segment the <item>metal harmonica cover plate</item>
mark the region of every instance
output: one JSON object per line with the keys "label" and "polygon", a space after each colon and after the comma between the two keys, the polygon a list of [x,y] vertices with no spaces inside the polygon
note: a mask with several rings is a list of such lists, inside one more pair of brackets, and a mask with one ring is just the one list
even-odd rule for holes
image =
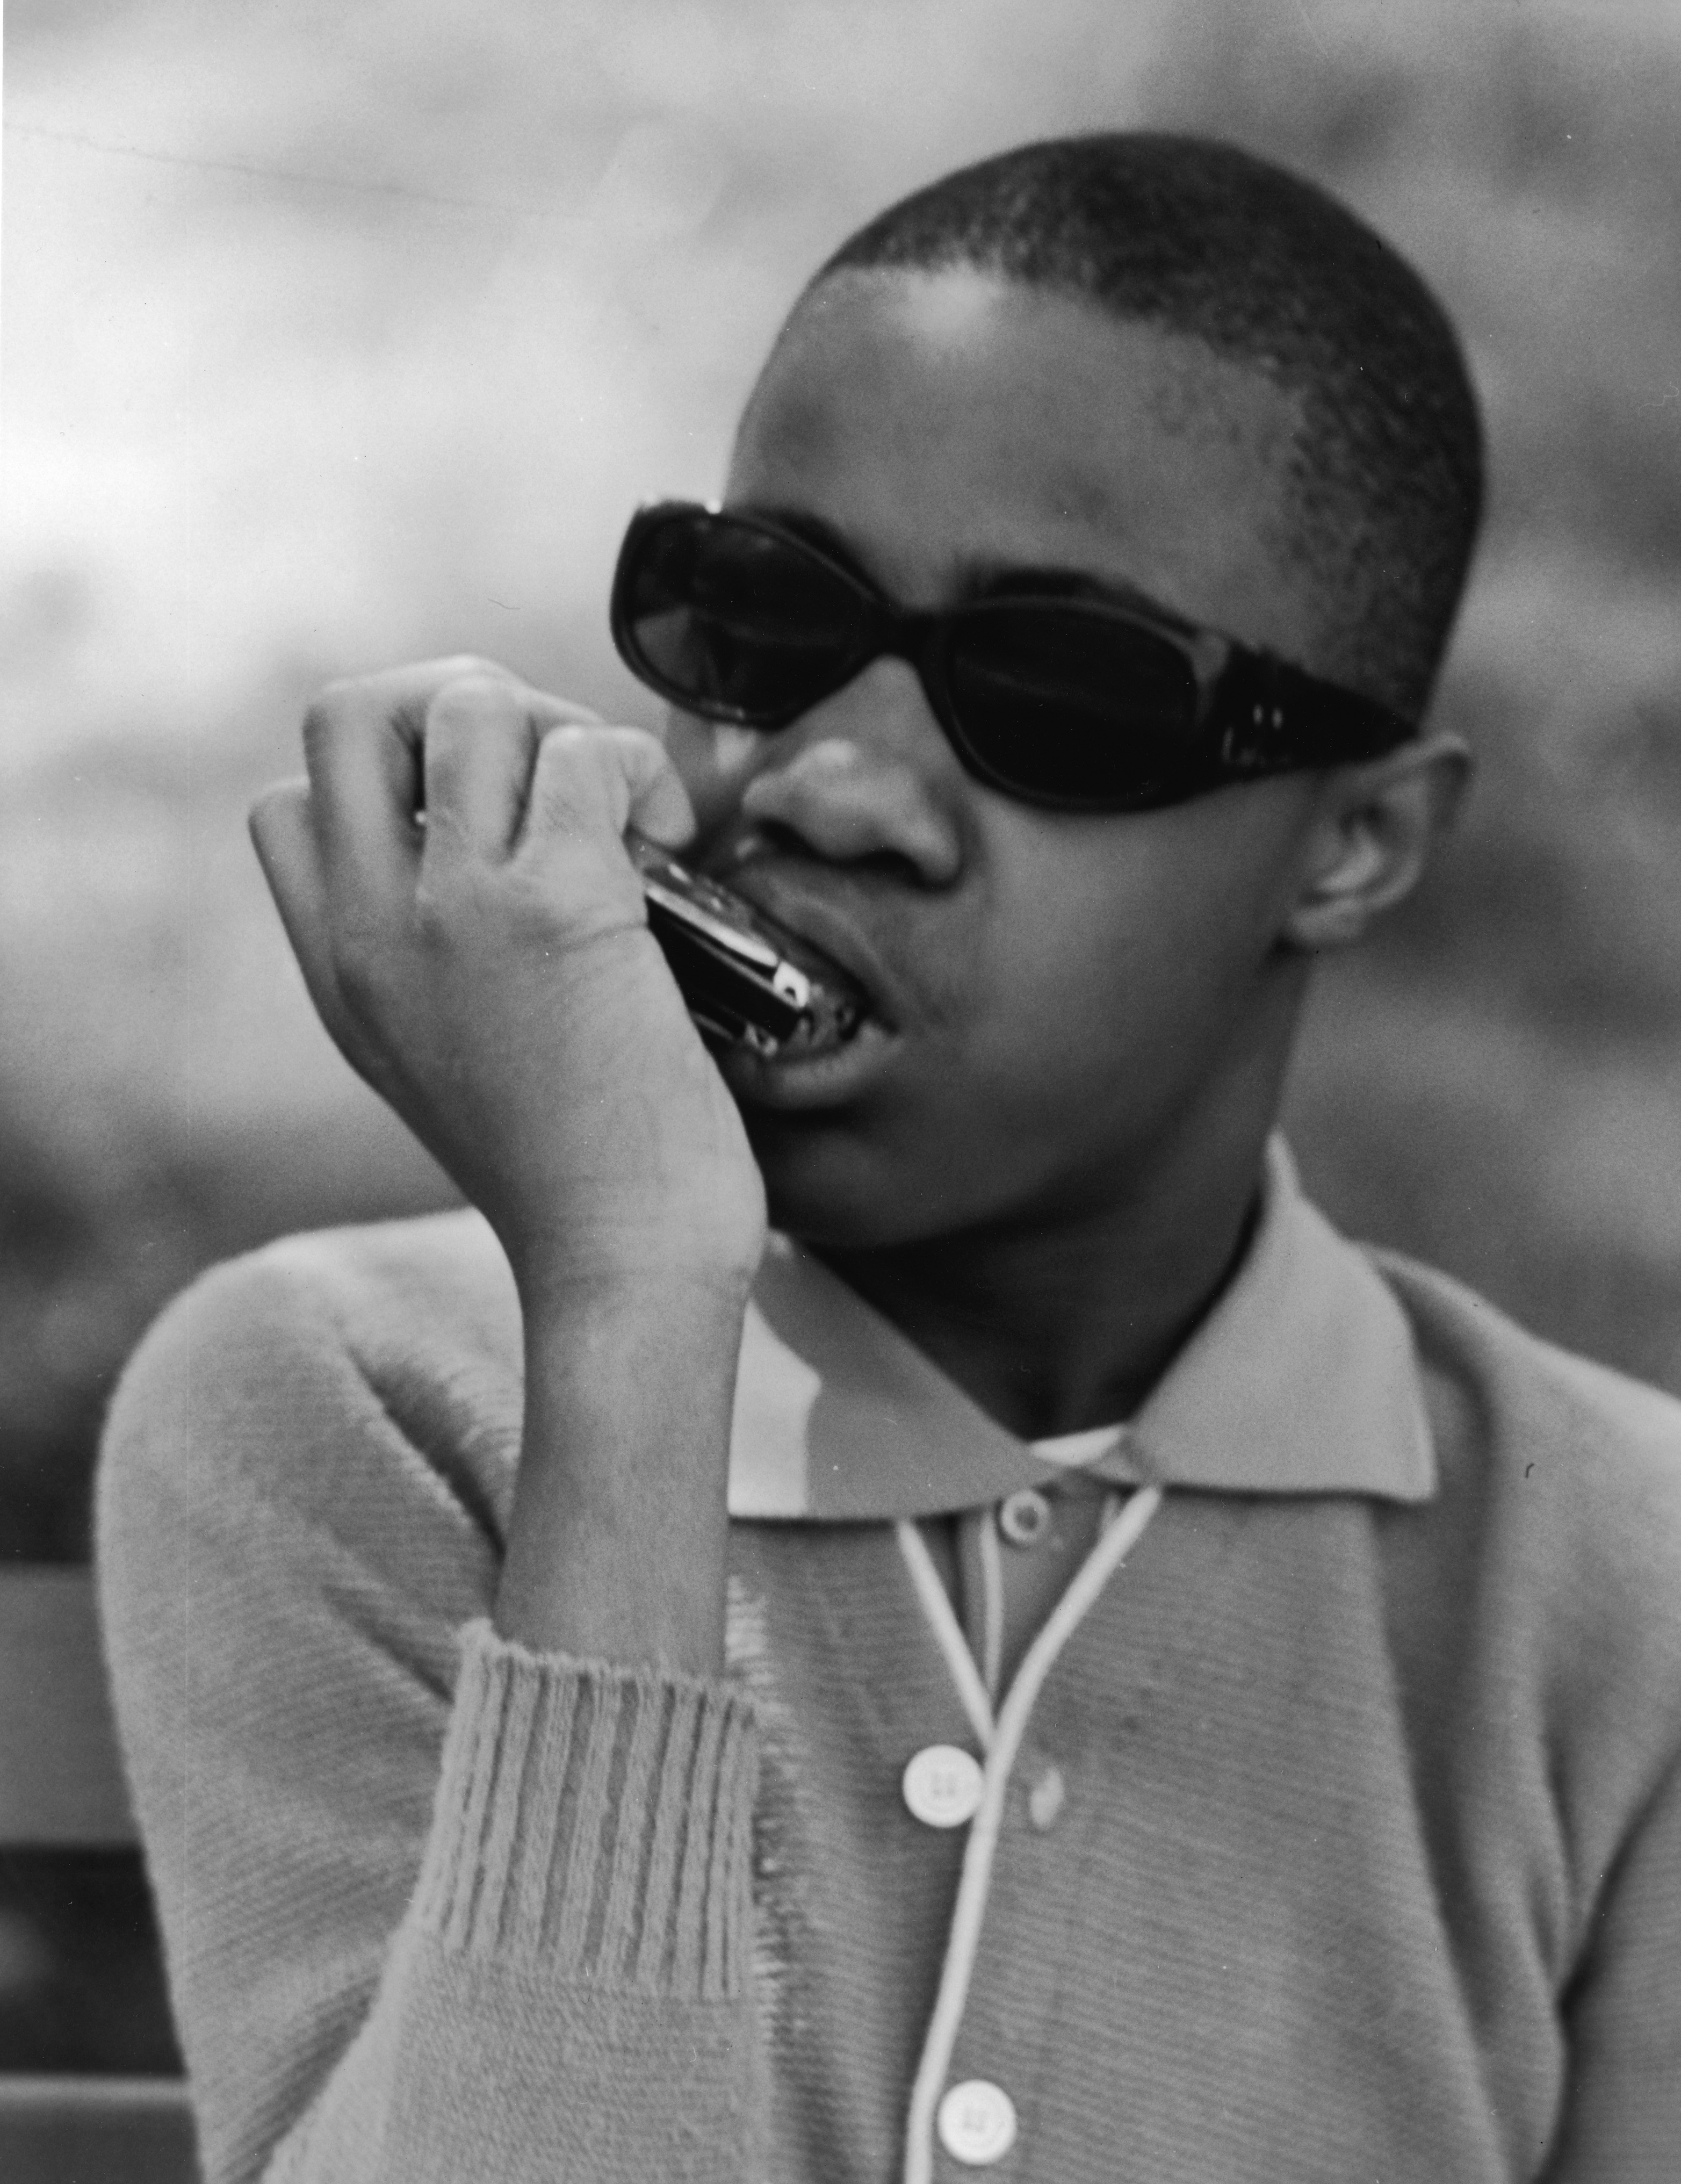
{"label": "metal harmonica cover plate", "polygon": [[865,999],[853,979],[808,943],[785,931],[740,897],[688,868],[670,853],[632,832],[626,844],[641,878],[648,908],[650,929],[662,948],[691,1013],[704,1033],[720,1045],[742,1045],[760,1053],[814,1052],[843,1043],[865,1012]]}

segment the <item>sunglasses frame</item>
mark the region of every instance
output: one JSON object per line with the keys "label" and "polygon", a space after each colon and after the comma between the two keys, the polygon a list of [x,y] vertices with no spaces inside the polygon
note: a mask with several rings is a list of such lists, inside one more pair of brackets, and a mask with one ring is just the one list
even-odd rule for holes
{"label": "sunglasses frame", "polygon": [[[1203,628],[1149,601],[1031,592],[1001,593],[932,612],[903,610],[848,565],[776,519],[727,509],[715,503],[656,501],[638,507],[626,531],[613,582],[610,616],[614,641],[626,666],[648,687],[690,716],[772,733],[851,682],[875,658],[897,656],[913,666],[943,733],[971,776],[1015,800],[1054,811],[1111,813],[1164,808],[1220,788],[1283,772],[1360,762],[1385,755],[1417,734],[1417,725],[1379,704],[1217,631]],[[998,770],[972,743],[951,694],[948,662],[966,623],[999,607],[1092,619],[1147,634],[1171,646],[1188,669],[1196,693],[1195,718],[1187,724],[1183,759],[1168,777],[1156,777],[1134,797],[1071,795],[1036,788]],[[754,709],[685,692],[645,658],[635,635],[631,599],[633,576],[649,537],[665,525],[699,518],[750,531],[796,550],[841,584],[860,610],[860,640],[833,674],[791,706]]]}

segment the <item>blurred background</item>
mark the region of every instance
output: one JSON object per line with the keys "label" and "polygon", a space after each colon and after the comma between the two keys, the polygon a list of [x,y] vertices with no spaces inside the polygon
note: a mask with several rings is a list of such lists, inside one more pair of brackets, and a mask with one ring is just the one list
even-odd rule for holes
{"label": "blurred background", "polygon": [[653,716],[610,651],[604,604],[616,536],[638,496],[715,488],[735,411],[787,302],[813,265],[871,210],[946,168],[1035,134],[1146,122],[1222,133],[1330,182],[1412,256],[1467,335],[1493,443],[1493,518],[1439,710],[1480,749],[1481,780],[1461,834],[1423,896],[1321,991],[1292,1096],[1292,1129],[1311,1184],[1345,1226],[1444,1264],[1551,1336],[1681,1390],[1681,47],[1677,0],[382,0],[232,9],[203,0],[12,0],[7,8],[0,781],[0,1557],[85,1556],[92,1446],[115,1370],[150,1315],[203,1264],[284,1229],[438,1204],[442,1180],[338,1060],[314,1022],[244,840],[243,807],[265,779],[294,770],[301,705],[326,676],[460,648],[485,651],[624,719]]}

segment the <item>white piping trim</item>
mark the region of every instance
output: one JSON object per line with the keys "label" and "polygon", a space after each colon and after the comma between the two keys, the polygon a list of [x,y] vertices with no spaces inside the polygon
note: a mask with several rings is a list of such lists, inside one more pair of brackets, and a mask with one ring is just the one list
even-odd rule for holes
{"label": "white piping trim", "polygon": [[982,1753],[990,1750],[995,1733],[993,1706],[944,1585],[934,1567],[927,1546],[913,1520],[901,1519],[894,1524],[900,1553],[909,1568],[926,1616],[934,1631]]}
{"label": "white piping trim", "polygon": [[[974,1970],[1008,1782],[1034,1702],[1058,1654],[1124,1557],[1138,1540],[1162,1502],[1162,1489],[1152,1485],[1137,1491],[1093,1548],[1028,1649],[998,1716],[996,1734],[984,1765],[982,1801],[971,1825],[940,1984],[912,2092],[907,2122],[903,2184],[931,2184],[933,2170],[933,2127]],[[930,1561],[927,1568],[960,1643],[961,1633]]]}
{"label": "white piping trim", "polygon": [[983,1592],[982,1674],[989,1699],[996,1705],[1001,1678],[1004,1633],[1004,1585],[996,1511],[989,1507],[982,1513],[979,1538],[979,1555]]}

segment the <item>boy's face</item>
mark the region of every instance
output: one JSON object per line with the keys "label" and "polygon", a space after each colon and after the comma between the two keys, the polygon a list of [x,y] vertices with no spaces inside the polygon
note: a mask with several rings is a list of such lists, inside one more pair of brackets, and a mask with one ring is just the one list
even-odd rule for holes
{"label": "boy's face", "polygon": [[[884,1022],[830,1063],[727,1062],[781,1226],[837,1248],[910,1242],[988,1226],[1083,1223],[1125,1201],[1152,1164],[1224,1132],[1274,1094],[1300,975],[1278,932],[1296,894],[1315,780],[1287,775],[1138,816],[1067,816],[1016,803],[965,772],[906,662],[886,657],[780,733],[761,735],[674,716],[670,744],[702,811],[704,863],[867,978]],[[802,307],[748,404],[728,481],[728,504],[820,526],[890,598],[911,609],[945,605],[1008,572],[1064,571],[1143,592],[1182,615],[1316,667],[1316,599],[1283,550],[1283,475],[1295,421],[1292,402],[1261,376],[1177,337],[1113,321],[1082,304],[957,272],[851,277],[831,283]]]}

